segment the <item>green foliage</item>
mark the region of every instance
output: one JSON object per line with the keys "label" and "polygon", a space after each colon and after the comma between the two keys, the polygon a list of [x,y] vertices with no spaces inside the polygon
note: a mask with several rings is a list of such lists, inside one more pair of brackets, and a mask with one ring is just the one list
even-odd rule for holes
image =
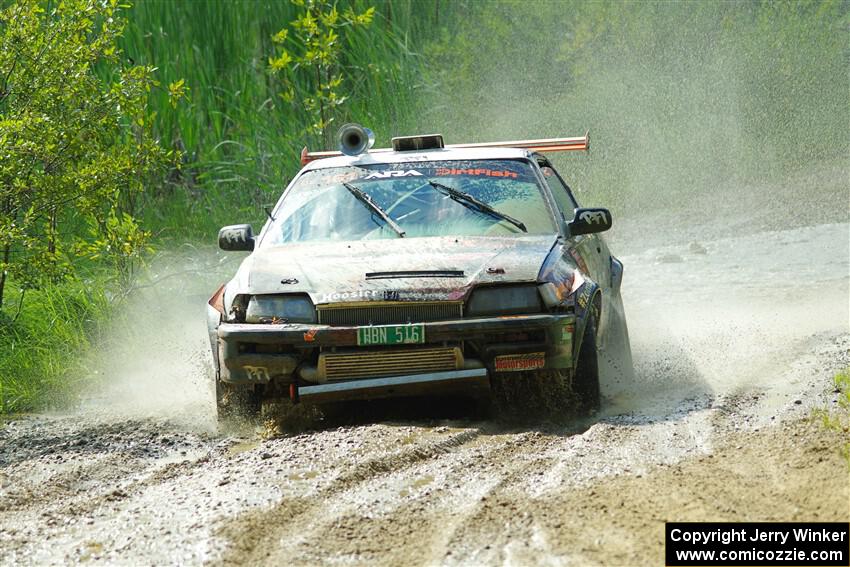
{"label": "green foliage", "polygon": [[[87,352],[96,345],[103,326],[111,313],[111,306],[105,297],[103,277],[96,275],[58,285],[47,285],[41,289],[27,292],[27,300],[13,325],[9,315],[0,311],[0,414],[38,409],[46,406],[68,404],[70,394],[83,382],[92,379],[92,375],[80,366]],[[11,290],[10,304],[20,305],[20,290]]]}
{"label": "green foliage", "polygon": [[845,433],[846,440],[841,448],[841,452],[850,467],[850,367],[834,376],[833,380],[835,387],[835,392],[838,396],[837,404],[838,406],[834,411],[822,410],[816,410],[815,415],[821,419],[821,421],[826,428]]}
{"label": "green foliage", "polygon": [[329,0],[301,0],[293,2],[304,10],[288,25],[275,34],[271,40],[277,45],[276,55],[269,57],[269,71],[280,79],[282,90],[279,95],[291,108],[289,115],[302,124],[307,121],[302,133],[318,135],[321,143],[327,144],[331,142],[330,129],[341,107],[347,99],[343,92],[351,92],[357,84],[352,76],[357,70],[343,66],[344,38],[339,35],[349,33],[360,27],[367,28],[374,20],[375,8],[371,7],[358,14],[350,7],[339,13],[336,2]]}
{"label": "green foliage", "polygon": [[149,243],[151,233],[140,228],[136,220],[126,212],[118,216],[115,210],[110,210],[105,222],[89,222],[89,239],[79,239],[76,249],[77,253],[109,267],[117,280],[118,288],[125,289],[131,285],[138,270],[143,264],[146,255],[153,251]]}
{"label": "green foliage", "polygon": [[[302,148],[325,149],[321,135],[305,132],[318,122],[315,68],[293,61],[309,51],[292,38],[308,33],[289,24],[303,19],[309,4],[275,0],[170,2],[142,0],[129,10],[129,24],[120,43],[127,58],[144,65],[155,65],[164,84],[183,79],[192,88],[186,95],[186,109],[172,109],[165,92],[154,89],[150,94],[150,105],[156,109],[155,130],[166,146],[184,150],[183,168],[149,192],[150,203],[142,212],[144,223],[162,238],[213,240],[220,226],[237,222],[264,223],[263,206],[276,202],[287,182],[300,168],[299,154]],[[330,47],[335,63],[321,69],[336,70],[343,82],[320,92],[326,101],[344,102],[333,106],[331,134],[345,121],[361,122],[375,130],[379,145],[389,143],[389,138],[416,130],[416,99],[423,83],[415,48],[431,35],[446,0],[341,0],[336,3],[336,26],[361,16],[358,24],[334,28],[317,21],[326,36],[332,28],[336,36]],[[303,98],[313,98],[313,111],[304,109]],[[322,3],[333,14],[333,4]],[[292,88],[292,102],[285,98]]]}
{"label": "green foliage", "polygon": [[[148,93],[159,85],[151,65],[125,66],[117,42],[126,26],[117,1],[67,0],[54,4],[31,0],[20,0],[0,12],[0,152],[4,156],[0,166],[0,307],[7,277],[25,290],[63,281],[72,274],[77,251],[86,251],[109,257],[121,270],[138,261],[137,251],[148,234],[138,227],[134,216],[146,184],[162,173],[172,154],[163,150],[151,132],[155,113],[148,108]],[[186,93],[180,84],[168,92],[173,100]],[[103,77],[94,72],[98,66],[109,70]],[[86,233],[79,229],[87,224],[92,229]]]}

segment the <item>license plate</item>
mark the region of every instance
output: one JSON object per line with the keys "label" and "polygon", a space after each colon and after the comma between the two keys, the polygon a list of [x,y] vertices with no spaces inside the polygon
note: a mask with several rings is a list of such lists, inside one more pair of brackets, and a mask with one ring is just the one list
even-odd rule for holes
{"label": "license plate", "polygon": [[521,354],[497,356],[495,359],[495,371],[499,372],[522,371],[540,369],[545,366],[545,354],[541,352],[539,353]]}
{"label": "license plate", "polygon": [[413,325],[383,326],[362,327],[358,329],[357,342],[358,346],[383,345],[408,344],[419,344],[425,342],[425,330],[423,324]]}

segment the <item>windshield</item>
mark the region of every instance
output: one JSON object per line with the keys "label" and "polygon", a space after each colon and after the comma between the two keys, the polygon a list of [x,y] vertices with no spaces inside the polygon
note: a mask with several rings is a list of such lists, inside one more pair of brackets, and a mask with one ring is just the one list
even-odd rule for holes
{"label": "windshield", "polygon": [[261,245],[265,246],[293,242],[322,241],[344,241],[401,237],[548,234],[557,231],[530,163],[523,160],[476,160],[472,161],[442,161],[377,164],[317,169],[307,172],[296,181],[277,210]]}

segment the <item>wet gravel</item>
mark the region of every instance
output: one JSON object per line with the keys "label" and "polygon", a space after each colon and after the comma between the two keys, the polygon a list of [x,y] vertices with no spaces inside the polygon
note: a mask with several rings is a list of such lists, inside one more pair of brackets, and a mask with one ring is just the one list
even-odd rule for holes
{"label": "wet gravel", "polygon": [[[848,520],[846,466],[837,452],[842,440],[810,420],[814,408],[837,408],[830,377],[850,364],[848,225],[840,223],[702,240],[700,252],[687,241],[644,249],[625,257],[628,286],[624,291],[638,374],[633,382],[605,380],[603,411],[591,418],[522,423],[474,420],[463,409],[432,400],[386,404],[267,437],[279,427],[260,421],[221,431],[210,421],[210,394],[202,387],[181,403],[158,407],[131,397],[118,403],[96,400],[72,413],[9,417],[0,424],[0,565],[35,565],[65,563],[146,564],[430,565],[511,564],[661,564],[659,535],[664,520]],[[684,259],[680,263],[656,260],[671,254]]]}

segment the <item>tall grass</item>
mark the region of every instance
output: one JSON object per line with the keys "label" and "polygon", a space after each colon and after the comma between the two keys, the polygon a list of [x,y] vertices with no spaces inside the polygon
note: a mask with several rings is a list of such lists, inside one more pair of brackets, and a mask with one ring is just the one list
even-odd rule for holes
{"label": "tall grass", "polygon": [[[271,37],[295,18],[300,7],[279,0],[203,1],[140,0],[128,13],[130,22],[123,43],[124,54],[138,63],[156,64],[163,84],[183,78],[190,89],[188,105],[174,110],[168,103],[166,91],[151,93],[159,131],[166,144],[185,150],[184,171],[159,188],[153,188],[152,205],[144,215],[148,225],[173,238],[211,238],[219,225],[234,221],[263,221],[262,205],[274,202],[290,177],[298,170],[300,150],[308,141],[302,133],[307,118],[304,110],[286,103],[279,95],[283,88],[268,72],[268,58],[275,53]],[[375,20],[367,28],[355,28],[344,34],[343,63],[354,92],[344,92],[349,101],[336,125],[352,120],[372,126],[382,143],[412,125],[414,101],[422,82],[415,45],[439,16],[440,0],[395,0],[378,3]],[[359,12],[375,3],[364,0],[340,1],[340,10],[349,5]]]}
{"label": "tall grass", "polygon": [[[298,170],[300,150],[309,140],[302,134],[306,117],[300,108],[285,104],[278,95],[282,88],[267,71],[269,56],[273,54],[272,36],[291,22],[300,8],[282,0],[140,0],[127,11],[128,23],[121,46],[128,63],[156,65],[162,87],[150,93],[157,133],[164,145],[183,151],[183,167],[148,189],[140,214],[146,228],[153,230],[160,249],[188,241],[212,241],[219,226],[236,222],[263,222],[263,205],[275,202],[290,177]],[[92,370],[81,366],[89,349],[100,349],[110,338],[102,334],[114,309],[108,293],[116,291],[107,272],[99,271],[83,280],[27,292],[22,312],[16,314],[14,308],[0,311],[0,413],[35,409],[67,397],[82,383],[92,379]],[[342,35],[344,64],[352,86],[348,101],[336,124],[357,120],[372,127],[383,144],[393,135],[407,131],[415,119],[415,100],[422,85],[417,43],[427,37],[445,9],[445,0],[390,0],[377,3],[377,13],[371,25]],[[175,109],[170,105],[166,85],[183,78],[190,89],[187,103]],[[368,0],[340,0],[339,10],[351,5],[358,14],[374,4]],[[20,296],[13,290],[6,305],[14,306]]]}
{"label": "tall grass", "polygon": [[[339,10],[351,5],[358,13],[375,4],[378,13],[370,26],[344,34],[343,62],[351,88],[337,124],[352,120],[372,127],[383,145],[395,134],[441,131],[449,143],[579,134],[590,128],[593,140],[590,155],[558,157],[560,169],[576,186],[606,198],[595,201],[625,208],[667,201],[687,202],[688,190],[724,198],[742,184],[759,177],[788,177],[813,164],[832,164],[845,175],[834,177],[846,192],[846,155],[850,151],[847,28],[850,6],[847,1],[734,3],[604,2],[563,1],[530,3],[519,0],[339,0]],[[299,166],[299,152],[310,138],[304,135],[305,112],[281,100],[279,83],[267,71],[273,35],[290,23],[300,8],[283,0],[138,0],[127,12],[129,22],[122,43],[124,56],[135,63],[156,65],[162,86],[183,78],[190,89],[186,104],[172,109],[165,88],[150,93],[157,133],[165,145],[183,150],[183,167],[149,188],[140,214],[146,228],[153,230],[161,248],[171,242],[212,241],[221,224],[264,221],[263,205],[273,203]],[[0,411],[24,410],[67,391],[69,377],[86,375],[85,369],[73,368],[82,350],[97,346],[100,325],[112,311],[106,294],[108,274],[100,274],[91,281],[29,292],[18,320],[7,310],[0,312]]]}
{"label": "tall grass", "polygon": [[[28,292],[21,313],[0,312],[0,413],[23,411],[53,405],[64,405],[83,382],[91,379],[91,374],[80,366],[86,351],[96,346],[100,330],[110,311],[110,305],[103,291],[103,278],[96,277]],[[20,292],[12,290],[9,304],[16,304],[20,298]]]}
{"label": "tall grass", "polygon": [[833,376],[834,392],[837,396],[836,406],[829,408],[818,408],[813,413],[813,417],[819,418],[824,427],[844,434],[842,446],[838,448],[850,468],[850,368],[847,368]]}

